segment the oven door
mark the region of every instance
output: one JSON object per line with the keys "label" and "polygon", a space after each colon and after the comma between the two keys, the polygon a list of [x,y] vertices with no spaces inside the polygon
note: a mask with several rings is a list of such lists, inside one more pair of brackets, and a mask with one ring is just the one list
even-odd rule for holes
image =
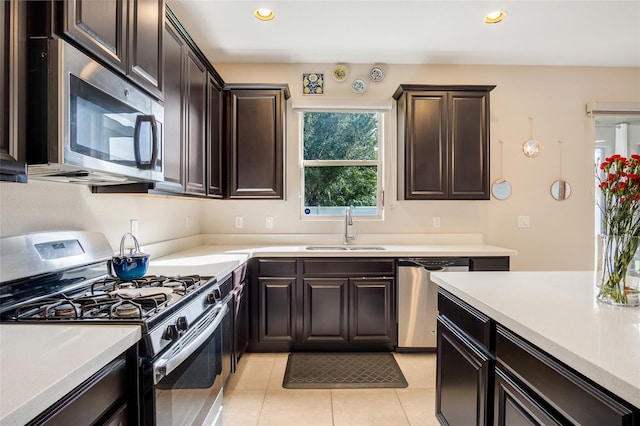
{"label": "oven door", "polygon": [[155,424],[160,426],[165,425],[222,425],[222,391],[224,379],[223,370],[223,325],[230,312],[225,304],[220,304],[199,320],[166,351],[153,364],[155,403]]}

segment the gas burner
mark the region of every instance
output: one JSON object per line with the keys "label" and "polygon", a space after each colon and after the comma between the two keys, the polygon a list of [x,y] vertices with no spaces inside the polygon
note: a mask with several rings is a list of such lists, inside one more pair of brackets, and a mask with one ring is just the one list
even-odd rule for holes
{"label": "gas burner", "polygon": [[121,304],[117,304],[112,307],[111,311],[113,317],[124,318],[141,318],[143,312],[142,308],[138,305],[134,303],[128,302],[124,302]]}
{"label": "gas burner", "polygon": [[123,289],[136,288],[137,286],[132,282],[121,282],[123,283],[118,283],[117,286],[119,289]]}
{"label": "gas burner", "polygon": [[77,318],[79,314],[80,310],[80,304],[64,301],[59,304],[54,306],[50,306],[47,310],[47,317],[51,311],[53,317],[60,318]]}

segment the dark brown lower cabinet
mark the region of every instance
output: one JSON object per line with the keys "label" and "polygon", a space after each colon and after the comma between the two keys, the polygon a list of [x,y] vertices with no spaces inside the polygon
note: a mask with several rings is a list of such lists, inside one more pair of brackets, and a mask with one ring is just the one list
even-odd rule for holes
{"label": "dark brown lower cabinet", "polygon": [[437,376],[436,416],[443,425],[487,425],[492,423],[492,413],[491,406],[493,399],[490,392],[493,372],[493,360],[491,356],[481,349],[467,337],[451,322],[445,317],[439,317],[437,324]]}
{"label": "dark brown lower cabinet", "polygon": [[256,352],[283,352],[295,350],[339,351],[354,350],[394,350],[396,344],[395,263],[392,259],[377,260],[371,259],[251,259],[249,266],[251,305],[251,334],[249,350]]}
{"label": "dark brown lower cabinet", "polygon": [[266,278],[262,277],[258,279],[260,307],[258,311],[259,327],[258,341],[266,343],[290,343],[294,341],[296,337],[295,330],[295,323],[296,309],[295,296],[296,282],[295,277],[285,277],[281,278],[273,277]]}
{"label": "dark brown lower cabinet", "polygon": [[562,418],[534,398],[514,380],[500,367],[496,367],[495,376],[495,426],[504,426],[555,425],[560,425],[564,424]]}
{"label": "dark brown lower cabinet", "polygon": [[438,323],[436,397],[436,415],[442,425],[482,425],[509,426],[534,425],[640,426],[640,410],[558,360],[445,290],[440,288],[438,299]]}
{"label": "dark brown lower cabinet", "polygon": [[510,271],[510,259],[507,255],[503,257],[473,257],[469,258],[469,271]]}
{"label": "dark brown lower cabinet", "polygon": [[341,343],[348,343],[348,278],[309,278],[303,280],[303,307],[304,305],[302,343],[322,342]]}
{"label": "dark brown lower cabinet", "polygon": [[370,342],[395,344],[395,338],[396,334],[394,329],[396,325],[395,316],[394,280],[390,278],[383,278],[374,277],[370,278],[349,278],[350,294],[350,310],[349,329],[350,341],[354,343],[365,343]]}
{"label": "dark brown lower cabinet", "polygon": [[138,397],[139,384],[137,367],[138,363],[138,350],[135,346],[116,358],[68,394],[31,421],[28,425],[134,425],[139,424]]}
{"label": "dark brown lower cabinet", "polygon": [[[547,407],[546,414],[557,423],[563,424],[595,426],[604,425],[640,425],[640,411],[560,362],[504,327],[497,325],[496,330],[496,358],[503,376],[510,377],[521,390],[519,399],[522,407]],[[496,386],[496,392],[498,396],[497,407],[500,415],[500,389]],[[541,414],[534,408],[530,408],[530,414]],[[534,424],[555,424],[546,420]],[[500,424],[511,425],[506,422]]]}

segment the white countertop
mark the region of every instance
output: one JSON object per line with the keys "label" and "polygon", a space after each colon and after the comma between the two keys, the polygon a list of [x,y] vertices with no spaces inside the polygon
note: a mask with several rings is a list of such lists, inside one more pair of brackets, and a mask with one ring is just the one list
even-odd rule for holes
{"label": "white countertop", "polygon": [[71,325],[49,324],[1,324],[0,329],[0,422],[3,426],[23,425],[49,407],[142,338],[140,327],[135,325]]}
{"label": "white countertop", "polygon": [[231,273],[238,266],[248,260],[250,254],[239,252],[226,252],[225,248],[218,246],[201,246],[175,253],[155,259],[151,257],[147,274],[164,275],[170,276],[175,275],[188,275],[197,274],[203,277],[216,277],[220,280]]}
{"label": "white countertop", "polygon": [[[150,261],[149,274],[199,274],[203,276],[215,276],[222,277],[224,273],[228,273],[227,267],[239,264],[252,257],[395,257],[472,256],[515,256],[517,251],[485,244],[430,244],[426,245],[404,244],[360,244],[342,245],[320,244],[298,245],[211,245],[202,245],[156,258],[152,257]],[[308,247],[326,247],[326,250],[309,250]],[[331,249],[343,247],[347,249]]]}
{"label": "white countertop", "polygon": [[624,308],[611,306],[597,302],[593,271],[577,272],[446,272],[432,273],[431,278],[435,283],[535,345],[635,406],[640,408],[640,308]]}

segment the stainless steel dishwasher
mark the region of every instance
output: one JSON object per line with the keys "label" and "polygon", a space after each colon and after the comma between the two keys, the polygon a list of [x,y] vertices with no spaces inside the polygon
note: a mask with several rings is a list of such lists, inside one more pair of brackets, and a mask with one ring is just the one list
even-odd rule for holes
{"label": "stainless steel dishwasher", "polygon": [[398,269],[398,340],[397,350],[402,351],[418,351],[428,349],[434,349],[436,345],[437,289],[437,285],[430,280],[430,271],[469,271],[469,259],[460,257],[429,257],[427,258],[399,258]]}

